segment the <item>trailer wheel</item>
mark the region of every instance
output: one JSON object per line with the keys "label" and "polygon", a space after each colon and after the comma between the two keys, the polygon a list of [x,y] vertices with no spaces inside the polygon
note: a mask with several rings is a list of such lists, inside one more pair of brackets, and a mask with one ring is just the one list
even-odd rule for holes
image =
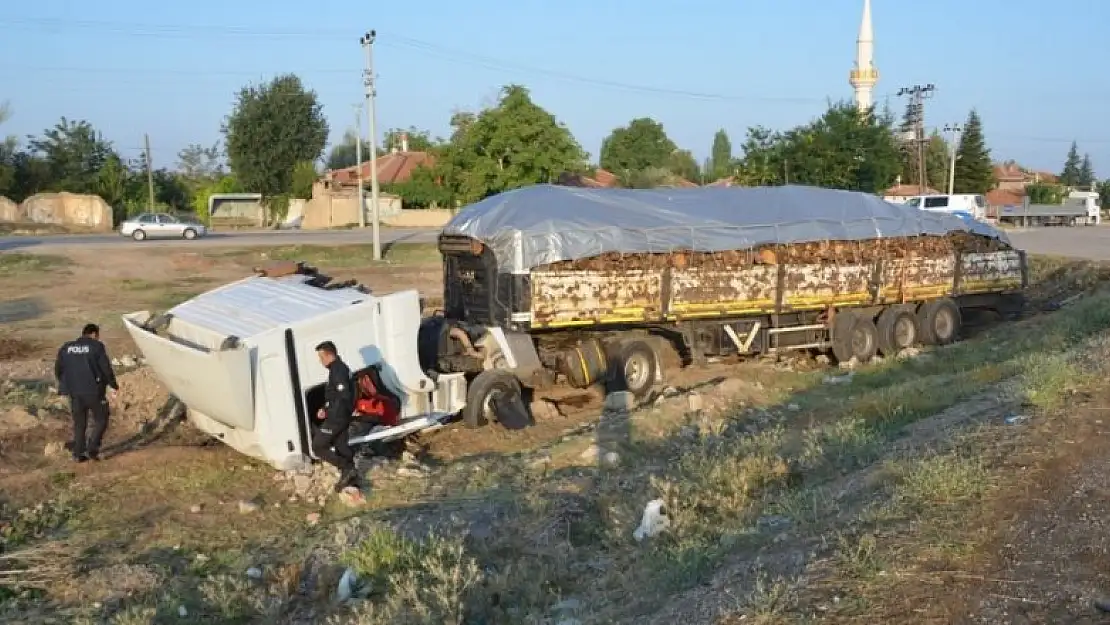
{"label": "trailer wheel", "polygon": [[658,359],[655,351],[647,342],[640,340],[635,340],[622,344],[620,352],[620,375],[626,390],[631,393],[637,398],[643,398],[650,392],[654,385],[658,363]]}
{"label": "trailer wheel", "polygon": [[917,320],[912,311],[902,307],[890,307],[883,310],[878,317],[877,328],[878,350],[884,356],[889,357],[894,356],[902,350],[911,346],[916,342],[919,334]]}
{"label": "trailer wheel", "polygon": [[833,356],[839,362],[846,362],[851,359],[853,355],[850,337],[852,328],[857,318],[854,313],[846,311],[836,313],[830,329]]}
{"label": "trailer wheel", "polygon": [[928,302],[922,305],[917,314],[922,342],[927,345],[946,345],[956,340],[962,324],[962,320],[959,308],[951,299],[945,298]]}
{"label": "trailer wheel", "polygon": [[512,409],[512,404],[518,403],[523,407],[522,390],[519,380],[509,370],[491,369],[480,373],[468,384],[466,404],[462,412],[463,421],[467,427],[475,428],[487,425],[490,420],[500,420],[505,427],[512,429],[520,429],[528,424],[517,424],[518,419],[500,419],[497,413],[498,408]]}

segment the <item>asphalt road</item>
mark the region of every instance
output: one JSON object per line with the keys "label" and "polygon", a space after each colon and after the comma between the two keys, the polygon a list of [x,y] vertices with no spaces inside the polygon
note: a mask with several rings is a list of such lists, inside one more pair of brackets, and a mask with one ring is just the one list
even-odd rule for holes
{"label": "asphalt road", "polygon": [[[321,231],[286,230],[278,231],[216,232],[192,241],[177,239],[146,240],[140,243],[117,234],[85,235],[14,236],[0,237],[0,251],[20,249],[48,249],[52,250],[73,249],[129,248],[152,249],[165,248],[186,249],[200,247],[254,247],[288,245],[327,245],[372,244],[372,231],[368,228],[364,230]],[[381,228],[380,239],[382,245],[397,242],[434,242],[439,230],[432,228]]]}
{"label": "asphalt road", "polygon": [[[285,245],[324,245],[369,244],[373,241],[370,229],[334,231],[271,231],[217,232],[193,241],[173,239],[138,242],[115,234],[95,235],[61,235],[0,237],[0,250],[29,249],[58,250],[69,249],[132,248],[152,249],[163,248],[187,249],[198,247],[255,247]],[[1016,247],[1038,254],[1047,254],[1095,260],[1110,260],[1110,225],[1090,227],[1051,227],[1007,231],[1011,241]],[[380,236],[382,244],[397,242],[434,242],[439,230],[434,228],[410,229],[382,228]]]}
{"label": "asphalt road", "polygon": [[1033,254],[1044,254],[1101,261],[1110,260],[1110,225],[1102,226],[1054,227],[1033,228],[1008,232],[1012,245]]}

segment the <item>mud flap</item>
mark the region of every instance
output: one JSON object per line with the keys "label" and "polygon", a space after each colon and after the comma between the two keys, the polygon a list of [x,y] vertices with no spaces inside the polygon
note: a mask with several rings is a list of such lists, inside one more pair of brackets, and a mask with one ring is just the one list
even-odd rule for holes
{"label": "mud flap", "polygon": [[507,429],[514,430],[524,429],[532,425],[532,418],[525,405],[521,393],[506,393],[496,395],[490,398],[490,406],[498,422]]}

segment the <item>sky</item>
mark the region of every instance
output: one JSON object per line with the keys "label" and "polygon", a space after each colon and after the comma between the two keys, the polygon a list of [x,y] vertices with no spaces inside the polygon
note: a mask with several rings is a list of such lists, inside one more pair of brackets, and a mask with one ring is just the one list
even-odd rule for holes
{"label": "sky", "polygon": [[[298,74],[321,98],[334,142],[356,125],[355,105],[363,101],[361,34],[373,28],[379,137],[387,128],[415,126],[446,137],[452,112],[492,106],[502,85],[519,82],[531,90],[534,100],[567,125],[595,162],[603,138],[613,129],[643,115],[660,121],[676,144],[706,158],[716,129],[726,129],[737,152],[749,126],[786,129],[817,117],[831,100],[850,99],[849,74],[864,0],[631,0],[350,2],[287,0],[194,0],[187,2],[41,0],[8,4],[0,18],[0,102],[7,101],[13,115],[0,132],[20,136],[40,133],[63,117],[91,121],[125,156],[138,157],[148,134],[155,167],[174,167],[178,150],[191,143],[214,144],[239,88],[289,71]],[[1110,135],[1104,104],[1110,95],[1110,76],[1102,65],[1110,56],[1110,40],[1099,27],[1110,22],[1110,3],[1105,0],[1057,0],[1049,5],[1031,0],[873,0],[876,63],[881,75],[875,99],[901,115],[906,100],[895,95],[901,87],[932,83],[937,88],[925,106],[928,127],[964,122],[971,108],[979,110],[993,158],[1058,172],[1072,140],[1090,155],[1100,178],[1110,177]]]}

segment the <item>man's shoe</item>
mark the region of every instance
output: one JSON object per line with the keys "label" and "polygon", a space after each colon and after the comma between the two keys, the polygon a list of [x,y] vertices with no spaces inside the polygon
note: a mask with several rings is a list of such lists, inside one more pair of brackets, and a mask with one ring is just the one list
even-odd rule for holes
{"label": "man's shoe", "polygon": [[336,493],[340,493],[346,488],[356,484],[358,476],[357,469],[350,469],[342,473],[334,488]]}
{"label": "man's shoe", "polygon": [[100,462],[101,458],[98,452],[90,452],[85,455],[90,460],[96,462]]}
{"label": "man's shoe", "polygon": [[88,461],[88,456],[83,454],[79,455],[73,455],[73,461],[77,463],[83,463]]}

